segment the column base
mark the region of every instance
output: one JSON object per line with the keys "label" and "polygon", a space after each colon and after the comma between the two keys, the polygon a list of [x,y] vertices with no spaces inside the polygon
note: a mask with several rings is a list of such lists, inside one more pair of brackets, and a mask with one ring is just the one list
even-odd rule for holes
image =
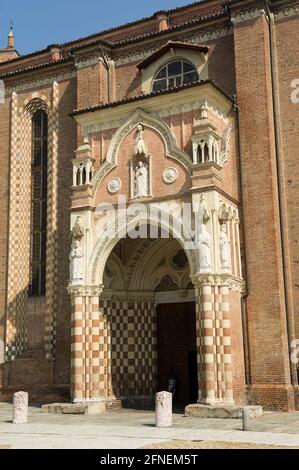
{"label": "column base", "polygon": [[[241,419],[242,415],[243,407],[239,406],[224,404],[225,403],[220,404],[220,403],[212,405],[202,404],[198,403],[189,405],[185,408],[185,415],[188,417],[209,418],[222,419]],[[250,413],[250,417],[255,418],[261,416],[263,413],[263,408],[260,406],[249,406]]]}

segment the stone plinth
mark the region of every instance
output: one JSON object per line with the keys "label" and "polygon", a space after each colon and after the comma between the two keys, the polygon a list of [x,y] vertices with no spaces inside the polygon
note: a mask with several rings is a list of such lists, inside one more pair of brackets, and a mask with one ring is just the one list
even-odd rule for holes
{"label": "stone plinth", "polygon": [[13,424],[26,424],[28,419],[28,397],[29,399],[28,393],[24,392],[18,392],[13,395]]}
{"label": "stone plinth", "polygon": [[171,427],[172,425],[172,394],[168,392],[160,392],[156,394],[156,427]]}
{"label": "stone plinth", "polygon": [[[188,405],[185,409],[185,415],[189,417],[209,418],[228,419],[242,419],[243,409],[244,407],[239,406],[211,405],[194,404]],[[259,417],[263,414],[263,408],[260,406],[250,406],[247,407],[249,415],[251,419]]]}
{"label": "stone plinth", "polygon": [[112,409],[121,409],[122,405],[121,401],[117,400],[112,401],[107,401],[91,403],[62,403],[50,404],[42,406],[41,410],[43,413],[60,414],[76,414],[85,415],[100,414]]}

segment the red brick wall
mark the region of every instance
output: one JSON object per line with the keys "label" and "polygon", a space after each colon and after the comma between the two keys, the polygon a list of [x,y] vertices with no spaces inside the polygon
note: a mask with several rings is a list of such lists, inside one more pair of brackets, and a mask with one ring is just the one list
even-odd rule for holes
{"label": "red brick wall", "polygon": [[281,144],[282,176],[284,211],[284,232],[286,239],[287,250],[286,257],[287,267],[290,277],[289,293],[290,313],[295,324],[295,330],[296,338],[299,338],[299,236],[299,220],[298,216],[299,198],[299,166],[297,150],[298,144],[299,116],[299,104],[292,103],[291,98],[291,92],[295,89],[290,87],[293,80],[299,80],[299,45],[297,39],[299,32],[299,17],[295,17],[277,22],[275,29],[279,88],[279,98],[280,114],[279,118],[281,133]]}
{"label": "red brick wall", "polygon": [[268,27],[265,18],[259,18],[253,22],[241,23],[235,27],[235,45],[237,89],[241,120],[240,136],[241,140],[241,155],[243,202],[245,232],[248,292],[247,306],[250,349],[251,384],[290,384],[290,379],[287,328],[283,284],[277,186],[274,144],[272,102],[270,73]]}

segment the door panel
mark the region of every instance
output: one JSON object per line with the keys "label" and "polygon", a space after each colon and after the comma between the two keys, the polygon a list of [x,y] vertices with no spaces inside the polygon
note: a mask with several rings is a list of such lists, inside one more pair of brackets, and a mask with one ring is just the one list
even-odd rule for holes
{"label": "door panel", "polygon": [[157,311],[158,374],[158,387],[160,391],[168,389],[168,381],[172,374],[175,376],[177,383],[174,404],[181,405],[185,405],[191,402],[197,394],[197,372],[196,355],[196,326],[195,303],[179,303],[177,304],[167,304],[159,305]]}

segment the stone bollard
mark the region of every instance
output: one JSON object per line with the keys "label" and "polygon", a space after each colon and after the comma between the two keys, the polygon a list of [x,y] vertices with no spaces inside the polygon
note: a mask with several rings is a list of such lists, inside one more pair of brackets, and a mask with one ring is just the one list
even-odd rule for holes
{"label": "stone bollard", "polygon": [[156,427],[163,428],[172,426],[172,393],[166,392],[160,392],[156,394]]}
{"label": "stone bollard", "polygon": [[13,395],[13,424],[25,424],[27,423],[28,413],[28,393],[24,392],[18,392]]}
{"label": "stone bollard", "polygon": [[242,411],[243,427],[243,431],[251,431],[252,429],[252,425],[250,413],[250,408],[248,407],[244,407]]}

